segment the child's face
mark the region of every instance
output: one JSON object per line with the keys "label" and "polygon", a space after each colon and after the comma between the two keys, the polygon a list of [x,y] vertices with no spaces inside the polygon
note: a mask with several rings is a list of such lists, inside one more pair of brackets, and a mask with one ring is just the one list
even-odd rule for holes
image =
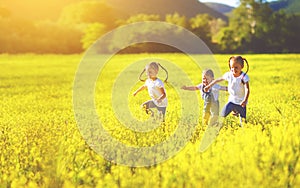
{"label": "child's face", "polygon": [[213,78],[212,77],[208,75],[202,74],[202,83],[205,85],[207,85],[212,82]]}
{"label": "child's face", "polygon": [[236,77],[240,76],[242,71],[243,67],[241,64],[236,61],[235,62],[232,58],[232,60],[230,60],[230,69],[234,76],[235,77]]}
{"label": "child's face", "polygon": [[158,71],[150,67],[146,69],[146,73],[148,77],[148,78],[153,79],[151,78],[156,78]]}

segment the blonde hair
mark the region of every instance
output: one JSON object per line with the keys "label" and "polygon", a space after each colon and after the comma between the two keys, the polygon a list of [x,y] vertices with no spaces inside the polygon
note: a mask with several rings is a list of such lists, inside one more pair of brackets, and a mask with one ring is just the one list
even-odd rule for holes
{"label": "blonde hair", "polygon": [[214,78],[214,74],[212,70],[210,69],[206,69],[201,73],[204,75],[211,76],[209,77]]}
{"label": "blonde hair", "polygon": [[158,74],[159,68],[160,67],[164,70],[166,74],[166,78],[165,78],[164,82],[167,82],[168,78],[168,71],[163,66],[158,63],[154,62],[150,62],[152,63],[147,64],[141,73],[140,72],[139,80],[144,82],[146,80],[141,78],[144,72],[148,69],[152,69],[156,71]]}
{"label": "blonde hair", "polygon": [[147,70],[148,69],[152,69],[156,71],[157,73],[159,71],[159,67],[158,63],[154,62],[150,62],[152,63],[147,64],[145,68]]}

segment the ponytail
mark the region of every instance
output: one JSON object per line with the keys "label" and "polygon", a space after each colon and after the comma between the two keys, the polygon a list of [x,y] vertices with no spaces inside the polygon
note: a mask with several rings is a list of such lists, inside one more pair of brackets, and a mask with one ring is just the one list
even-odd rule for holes
{"label": "ponytail", "polygon": [[[166,73],[166,77],[164,81],[165,82],[167,82],[168,78],[168,73],[167,69],[162,66],[161,64],[157,63],[156,64],[162,68],[165,72]],[[140,81],[145,82],[146,80],[147,79],[142,79],[142,75],[145,73],[146,69],[145,67],[141,73],[140,72],[139,79]],[[151,62],[154,63],[156,62]]]}
{"label": "ponytail", "polygon": [[231,68],[230,65],[230,60],[235,59],[233,60],[239,62],[244,68],[244,62],[246,62],[247,66],[246,72],[244,73],[243,74],[242,79],[241,77],[241,81],[243,85],[245,84],[244,80],[243,80],[245,76],[248,72],[249,68],[249,64],[247,60],[241,56],[231,56],[229,59],[228,63],[229,69]]}
{"label": "ponytail", "polygon": [[141,79],[142,76],[146,69],[144,68],[142,72],[140,73],[139,78],[140,81],[145,82],[145,79]]}
{"label": "ponytail", "polygon": [[159,66],[164,70],[166,74],[166,78],[165,78],[164,82],[167,82],[168,78],[168,70],[167,72],[166,67],[165,69],[162,65],[158,63]]}
{"label": "ponytail", "polygon": [[245,83],[243,79],[246,75],[247,74],[249,69],[249,65],[248,61],[244,58],[242,58],[245,63],[246,61],[247,67],[246,72],[244,73],[241,80],[244,86]]}

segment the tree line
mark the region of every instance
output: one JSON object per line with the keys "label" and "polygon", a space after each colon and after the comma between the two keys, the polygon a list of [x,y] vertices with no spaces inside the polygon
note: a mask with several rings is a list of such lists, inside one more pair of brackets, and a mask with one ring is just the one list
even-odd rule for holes
{"label": "tree line", "polygon": [[[162,21],[178,25],[189,30],[202,39],[214,53],[296,53],[300,52],[300,46],[298,43],[300,37],[297,33],[300,29],[300,15],[292,14],[288,14],[283,11],[272,11],[268,4],[261,0],[240,0],[241,4],[232,13],[229,18],[229,24],[220,19],[214,18],[206,14],[199,14],[192,18],[188,18],[177,13],[164,15],[165,17],[153,14],[141,14],[133,15],[126,19],[118,19],[117,13],[113,8],[101,1],[83,1],[66,7],[62,12],[60,18],[56,21],[42,21],[36,22],[13,17],[7,9],[0,8],[0,53],[57,53],[66,54],[79,53],[83,52],[87,49],[100,37],[106,33],[120,26],[141,21]],[[177,49],[163,45],[150,43],[148,44],[137,44],[123,50],[124,53],[150,52],[173,52]],[[127,38],[136,37],[143,35],[143,33],[153,33],[153,28],[143,28],[143,31],[132,32]],[[107,43],[106,50],[108,52],[114,48],[115,42]],[[116,36],[116,40],[121,37]]]}

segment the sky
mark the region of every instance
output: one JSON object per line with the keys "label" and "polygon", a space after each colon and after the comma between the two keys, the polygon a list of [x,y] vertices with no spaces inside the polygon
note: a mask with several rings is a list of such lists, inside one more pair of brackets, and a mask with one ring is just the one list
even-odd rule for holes
{"label": "sky", "polygon": [[[240,1],[238,0],[198,0],[201,2],[212,2],[225,4],[233,7],[237,7],[238,6]],[[267,0],[268,2],[275,1],[277,0]]]}

